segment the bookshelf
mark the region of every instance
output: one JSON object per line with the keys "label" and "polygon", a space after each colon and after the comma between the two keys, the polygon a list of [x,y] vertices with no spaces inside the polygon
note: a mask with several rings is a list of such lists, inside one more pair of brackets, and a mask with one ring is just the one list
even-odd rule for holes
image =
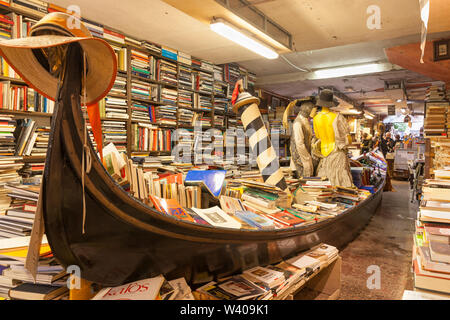
{"label": "bookshelf", "polygon": [[[111,44],[117,55],[119,64],[117,76],[125,82],[124,90],[120,95],[115,91],[108,94],[107,99],[125,100],[126,104],[116,107],[115,111],[120,111],[121,118],[114,111],[112,115],[102,114],[101,118],[104,140],[102,144],[106,145],[111,140],[105,139],[105,131],[108,138],[118,138],[112,136],[117,128],[123,134],[120,138],[123,143],[118,148],[132,157],[133,153],[146,153],[141,150],[136,150],[133,145],[133,136],[132,128],[140,124],[152,125],[161,129],[191,129],[195,128],[188,120],[180,121],[183,112],[188,114],[197,113],[202,124],[202,130],[217,129],[225,132],[228,128],[240,128],[236,115],[230,112],[231,93],[237,80],[242,78],[246,89],[253,93],[256,76],[237,64],[215,65],[207,61],[196,58],[177,51],[170,52],[168,48],[145,41],[136,40],[142,45],[135,44],[135,38],[102,24],[104,40]],[[175,120],[171,123],[162,123],[156,119],[135,118],[132,113],[139,114],[134,104],[162,109],[169,105],[175,107]],[[52,113],[0,109],[0,114],[11,114],[21,118],[31,118],[50,123]],[[7,15],[13,13],[38,21],[45,13],[0,5],[0,14]],[[134,51],[148,56],[149,68],[153,73],[148,76],[133,71],[134,59]],[[149,85],[156,89],[158,93],[153,99],[135,95],[135,83],[141,85],[141,89]],[[20,86],[27,86],[22,79],[0,76],[0,82],[7,81]],[[95,37],[103,38],[98,29],[91,29],[97,23],[82,19]],[[176,97],[172,104],[162,98],[162,93],[176,93]],[[174,67],[175,72],[169,72],[168,79],[162,76],[162,68],[166,71],[169,67]],[[108,129],[105,124],[113,125],[114,121],[119,126]],[[111,37],[110,29],[117,33]],[[169,75],[173,74],[172,83]],[[113,140],[115,143],[120,140]],[[248,140],[246,145],[248,149]]]}

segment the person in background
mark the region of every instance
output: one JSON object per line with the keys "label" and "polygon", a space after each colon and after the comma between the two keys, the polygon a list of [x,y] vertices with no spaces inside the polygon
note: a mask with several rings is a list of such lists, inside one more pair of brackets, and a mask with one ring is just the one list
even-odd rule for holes
{"label": "person in background", "polygon": [[362,147],[361,151],[363,155],[364,154],[370,152],[372,149],[373,143],[371,138],[367,132],[364,132],[363,134],[363,138],[361,144],[362,142]]}
{"label": "person in background", "polygon": [[395,141],[391,138],[391,134],[390,132],[386,132],[384,139],[382,136],[381,140],[380,147],[384,157],[386,160],[387,153],[390,153],[394,151]]}

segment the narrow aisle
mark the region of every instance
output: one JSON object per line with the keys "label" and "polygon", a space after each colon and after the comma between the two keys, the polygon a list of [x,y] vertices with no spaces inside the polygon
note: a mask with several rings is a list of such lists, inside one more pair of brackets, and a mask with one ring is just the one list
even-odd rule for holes
{"label": "narrow aisle", "polygon": [[347,245],[341,253],[343,261],[342,270],[342,287],[340,299],[345,300],[371,300],[375,299],[396,300],[401,299],[405,289],[412,290],[413,284],[411,266],[413,243],[413,236],[415,225],[415,219],[417,215],[417,205],[410,203],[409,188],[409,182],[403,181],[392,181],[396,192],[384,192],[381,206],[369,224],[354,241]]}

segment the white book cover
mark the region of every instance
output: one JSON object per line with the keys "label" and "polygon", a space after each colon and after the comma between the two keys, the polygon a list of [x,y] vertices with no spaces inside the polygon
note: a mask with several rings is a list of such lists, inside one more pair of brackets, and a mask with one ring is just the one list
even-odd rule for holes
{"label": "white book cover", "polygon": [[275,283],[275,285],[276,285],[285,280],[284,275],[282,272],[277,271],[268,269],[263,267],[258,266],[247,270],[243,272],[245,277],[245,275],[248,275],[249,277],[267,284],[271,284]]}
{"label": "white book cover", "polygon": [[160,276],[143,280],[138,281],[127,284],[121,286],[102,289],[92,300],[155,300],[158,296],[161,287],[164,281],[164,278],[161,274]]}
{"label": "white book cover", "polygon": [[239,229],[241,228],[241,224],[230,216],[217,206],[208,209],[204,209],[192,208],[196,213],[209,223],[214,226],[228,228],[232,228]]}
{"label": "white book cover", "polygon": [[298,256],[288,260],[286,262],[296,267],[301,269],[304,268],[314,268],[320,264],[320,262],[319,260],[306,255],[300,257]]}

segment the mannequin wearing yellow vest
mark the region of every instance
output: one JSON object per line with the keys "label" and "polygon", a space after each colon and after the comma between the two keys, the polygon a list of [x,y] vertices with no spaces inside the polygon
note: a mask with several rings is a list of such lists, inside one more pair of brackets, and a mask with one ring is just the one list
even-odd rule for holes
{"label": "mannequin wearing yellow vest", "polygon": [[315,151],[322,159],[318,165],[317,175],[321,177],[327,177],[333,186],[354,187],[350,168],[349,159],[347,153],[347,146],[351,143],[350,130],[347,121],[341,114],[332,111],[328,108],[336,106],[334,102],[332,90],[322,90],[316,105],[319,111],[314,116],[313,123],[315,134],[318,141],[316,148],[320,145],[320,150]]}

